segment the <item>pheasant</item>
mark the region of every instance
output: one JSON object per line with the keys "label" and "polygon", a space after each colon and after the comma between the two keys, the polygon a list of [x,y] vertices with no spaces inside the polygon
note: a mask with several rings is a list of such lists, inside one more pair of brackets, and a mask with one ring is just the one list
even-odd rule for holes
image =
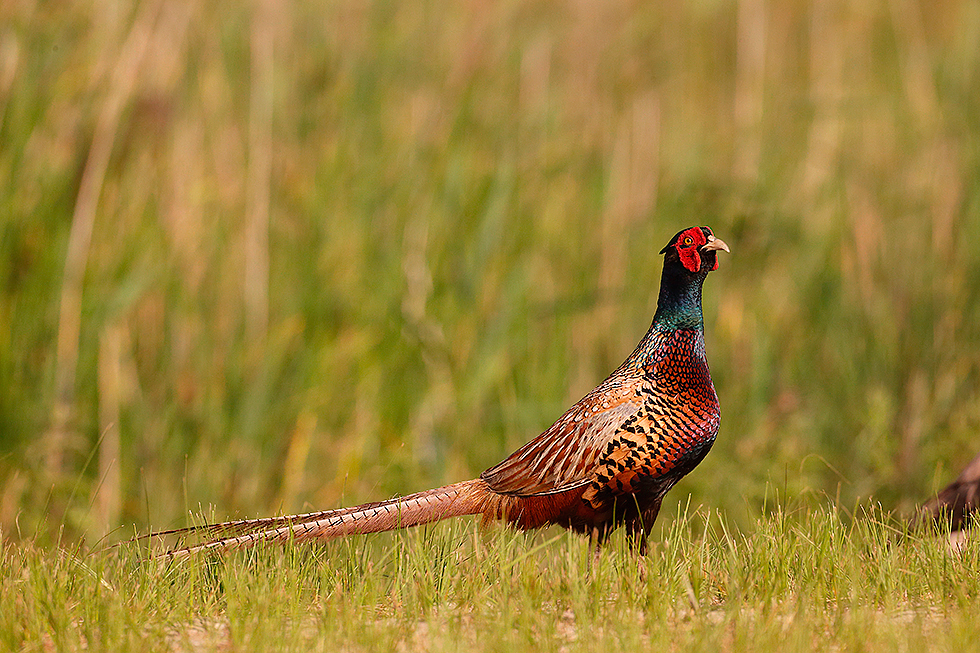
{"label": "pheasant", "polygon": [[945,523],[952,532],[963,530],[970,525],[971,513],[980,514],[980,453],[966,467],[957,478],[921,507],[917,519],[913,520],[913,524],[931,521],[942,528]]}
{"label": "pheasant", "polygon": [[589,535],[597,549],[614,528],[624,525],[631,548],[644,554],[647,535],[657,516],[665,494],[703,460],[716,438],[720,421],[719,403],[706,362],[701,301],[702,285],[708,272],[718,268],[717,251],[730,249],[706,227],[691,227],[676,234],[661,252],[664,262],[658,305],[652,324],[631,355],[603,382],[565,412],[551,427],[477,478],[375,503],[298,515],[234,521],[154,533],[150,536],[204,533],[211,540],[168,552],[168,556],[241,546],[259,541],[318,540],[411,527],[457,516],[480,514],[486,520],[502,520],[524,530],[556,524]]}

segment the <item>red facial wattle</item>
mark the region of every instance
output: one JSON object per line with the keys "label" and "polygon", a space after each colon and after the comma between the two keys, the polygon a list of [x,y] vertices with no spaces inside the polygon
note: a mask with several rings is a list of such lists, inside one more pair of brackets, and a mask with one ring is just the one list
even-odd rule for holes
{"label": "red facial wattle", "polygon": [[[694,227],[685,231],[679,236],[675,246],[678,252],[681,261],[685,268],[694,273],[699,272],[701,265],[701,257],[699,252],[700,248],[708,242],[706,237],[700,228]],[[714,266],[712,269],[717,269],[717,259]]]}

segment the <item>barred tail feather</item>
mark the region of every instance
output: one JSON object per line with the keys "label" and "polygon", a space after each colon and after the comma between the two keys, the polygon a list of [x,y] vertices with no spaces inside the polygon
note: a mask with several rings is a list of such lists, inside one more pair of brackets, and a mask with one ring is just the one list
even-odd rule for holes
{"label": "barred tail feather", "polygon": [[453,517],[482,513],[490,493],[485,481],[476,479],[374,503],[333,510],[272,518],[233,521],[194,528],[160,532],[152,535],[182,534],[196,532],[203,532],[219,536],[207,542],[168,551],[168,557],[189,555],[199,551],[235,548],[265,541],[295,541],[326,540],[347,535],[379,532],[415,526]]}

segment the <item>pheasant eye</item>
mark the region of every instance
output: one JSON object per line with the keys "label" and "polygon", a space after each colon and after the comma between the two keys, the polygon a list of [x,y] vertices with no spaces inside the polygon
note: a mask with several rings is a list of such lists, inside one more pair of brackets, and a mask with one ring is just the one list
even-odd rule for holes
{"label": "pheasant eye", "polygon": [[683,243],[685,246],[689,246],[693,244],[693,239],[689,236],[684,239]]}

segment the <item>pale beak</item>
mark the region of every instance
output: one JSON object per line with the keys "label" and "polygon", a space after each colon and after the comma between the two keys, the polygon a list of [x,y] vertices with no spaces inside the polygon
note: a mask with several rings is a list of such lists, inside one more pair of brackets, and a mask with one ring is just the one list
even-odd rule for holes
{"label": "pale beak", "polygon": [[717,238],[713,236],[708,236],[708,242],[700,248],[702,251],[719,250],[723,250],[730,253],[730,249],[726,243],[720,239]]}

